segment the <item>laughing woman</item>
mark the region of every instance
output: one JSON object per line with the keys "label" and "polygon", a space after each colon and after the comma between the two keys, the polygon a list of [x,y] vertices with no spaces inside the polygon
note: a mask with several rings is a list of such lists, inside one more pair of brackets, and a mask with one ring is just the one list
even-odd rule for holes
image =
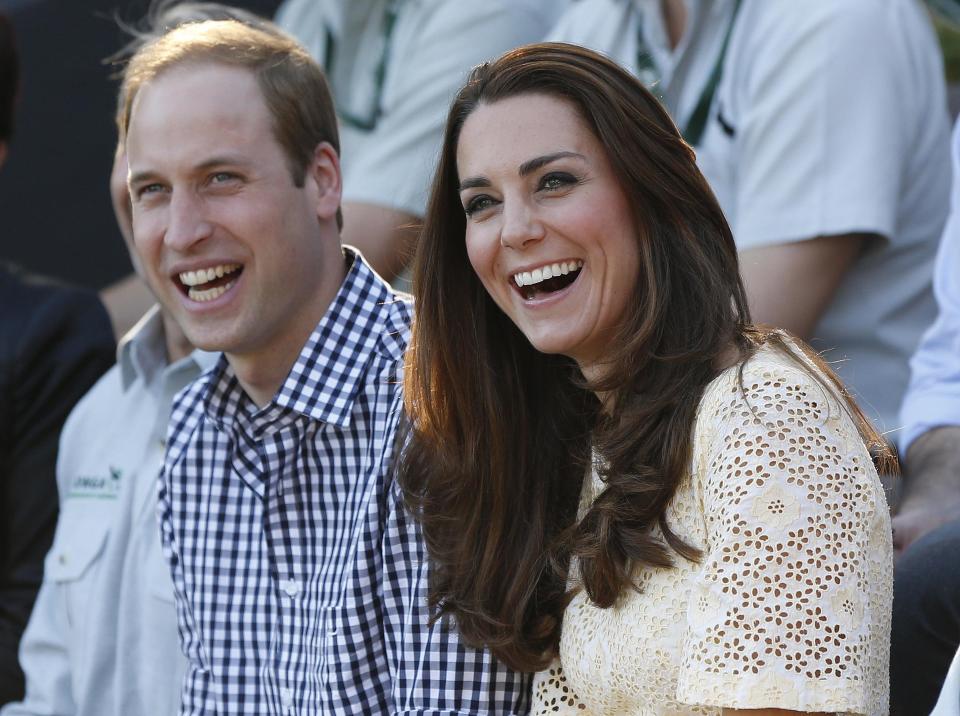
{"label": "laughing woman", "polygon": [[411,508],[421,521],[432,563],[431,599],[438,612],[452,617],[466,640],[487,646],[513,668],[534,672],[533,712],[605,714],[886,713],[892,560],[888,510],[868,448],[883,451],[882,443],[828,368],[797,341],[750,325],[731,232],[688,147],[656,100],[619,67],[592,52],[564,44],[523,47],[475,70],[453,104],[416,262],[414,286],[418,312],[405,380],[413,435],[399,473]]}

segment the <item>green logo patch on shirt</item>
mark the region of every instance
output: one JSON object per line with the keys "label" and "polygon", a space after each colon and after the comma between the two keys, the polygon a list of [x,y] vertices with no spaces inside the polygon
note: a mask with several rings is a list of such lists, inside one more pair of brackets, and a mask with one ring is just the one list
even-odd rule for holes
{"label": "green logo patch on shirt", "polygon": [[76,475],[71,482],[67,498],[116,499],[119,491],[122,475],[122,470],[108,465],[108,473],[104,475]]}

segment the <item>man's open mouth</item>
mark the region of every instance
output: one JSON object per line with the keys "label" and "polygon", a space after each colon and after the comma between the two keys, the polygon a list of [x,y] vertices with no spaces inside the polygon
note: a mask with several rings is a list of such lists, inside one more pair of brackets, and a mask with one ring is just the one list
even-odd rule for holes
{"label": "man's open mouth", "polygon": [[182,291],[193,301],[204,302],[214,300],[230,289],[244,269],[241,264],[221,264],[207,268],[182,272],[178,276],[179,284]]}
{"label": "man's open mouth", "polygon": [[529,271],[519,272],[513,276],[514,284],[525,300],[557,292],[571,285],[578,278],[583,266],[583,261],[578,259],[570,261],[551,264]]}

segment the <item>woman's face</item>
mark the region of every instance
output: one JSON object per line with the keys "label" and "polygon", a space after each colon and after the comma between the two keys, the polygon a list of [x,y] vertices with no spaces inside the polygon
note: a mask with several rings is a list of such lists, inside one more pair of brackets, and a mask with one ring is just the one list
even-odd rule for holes
{"label": "woman's face", "polygon": [[466,213],[466,247],[471,265],[491,297],[540,352],[566,355],[576,360],[590,378],[590,367],[603,361],[615,329],[630,307],[630,300],[639,277],[639,251],[631,206],[608,160],[605,150],[571,103],[545,94],[526,94],[479,106],[464,122],[456,151],[461,201]]}

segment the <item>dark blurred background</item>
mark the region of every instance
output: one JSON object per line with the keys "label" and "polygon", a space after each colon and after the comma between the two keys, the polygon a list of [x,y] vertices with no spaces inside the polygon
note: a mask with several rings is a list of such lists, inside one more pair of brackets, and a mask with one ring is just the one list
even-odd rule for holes
{"label": "dark blurred background", "polygon": [[[150,0],[0,0],[0,10],[12,18],[21,59],[21,92],[8,161],[0,175],[0,257],[35,271],[98,290],[132,271],[112,213],[108,185],[116,137],[113,122],[116,89],[115,68],[103,63],[128,40],[115,18],[134,23],[144,15]],[[233,4],[271,17],[280,0],[233,0]]]}

